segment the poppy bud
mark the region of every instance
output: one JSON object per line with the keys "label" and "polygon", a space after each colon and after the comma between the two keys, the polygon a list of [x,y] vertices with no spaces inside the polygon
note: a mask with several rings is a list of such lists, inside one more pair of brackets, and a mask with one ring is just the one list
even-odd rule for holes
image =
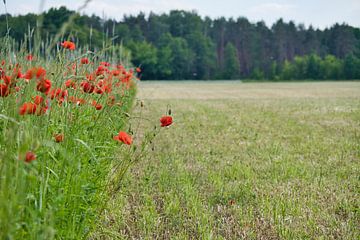
{"label": "poppy bud", "polygon": [[58,143],[63,141],[64,139],[64,134],[60,133],[61,134],[55,134],[54,137],[55,142],[57,142]]}
{"label": "poppy bud", "polygon": [[29,151],[28,151],[25,156],[25,161],[26,163],[30,163],[31,161],[36,160],[36,156],[33,152]]}

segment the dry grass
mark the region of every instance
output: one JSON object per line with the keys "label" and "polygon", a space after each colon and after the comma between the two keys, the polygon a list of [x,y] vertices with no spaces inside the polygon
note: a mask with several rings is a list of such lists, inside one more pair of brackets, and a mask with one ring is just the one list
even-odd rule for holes
{"label": "dry grass", "polygon": [[141,99],[223,99],[263,99],[286,98],[320,98],[343,97],[360,97],[360,82],[312,82],[290,83],[244,83],[232,81],[226,82],[189,82],[185,81],[181,82],[171,81],[169,82],[141,82],[138,97]]}
{"label": "dry grass", "polygon": [[99,238],[108,239],[294,239],[355,239],[359,237],[359,204],[360,120],[360,82],[332,82],[328,83],[277,83],[273,84],[203,83],[141,83],[139,98],[145,99],[144,117],[153,118],[164,113],[168,104],[172,107],[175,123],[154,142],[153,149],[142,162],[138,163],[128,175],[124,183],[122,192],[112,200],[107,217],[111,223],[99,230]]}

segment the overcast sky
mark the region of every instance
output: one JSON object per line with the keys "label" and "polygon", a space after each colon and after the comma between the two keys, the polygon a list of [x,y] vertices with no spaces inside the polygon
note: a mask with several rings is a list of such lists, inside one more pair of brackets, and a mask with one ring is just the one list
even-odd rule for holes
{"label": "overcast sky", "polygon": [[[162,13],[167,12],[172,9],[195,10],[202,16],[209,16],[213,18],[221,16],[238,18],[240,16],[245,16],[252,22],[263,20],[269,26],[281,17],[285,20],[294,20],[297,24],[302,23],[308,26],[311,24],[315,27],[324,28],[332,25],[337,22],[341,23],[345,22],[353,26],[360,27],[360,0],[261,0],[92,0],[86,9],[81,11],[90,14],[94,13],[102,17],[104,13],[107,18],[114,18],[121,21],[123,14],[135,14],[141,11],[148,13],[152,11],[156,13]],[[6,0],[7,4],[7,9],[10,14],[23,14],[31,12],[35,13],[39,13],[40,0]],[[45,0],[44,10],[52,7],[65,6],[70,9],[76,9],[83,4],[84,0]],[[5,9],[1,0],[0,14],[5,13]]]}

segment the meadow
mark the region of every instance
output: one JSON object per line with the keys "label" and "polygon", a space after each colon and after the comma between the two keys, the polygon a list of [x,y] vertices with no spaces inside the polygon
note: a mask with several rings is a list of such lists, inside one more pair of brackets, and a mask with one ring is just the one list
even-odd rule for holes
{"label": "meadow", "polygon": [[128,124],[129,114],[132,109],[136,92],[137,70],[122,59],[116,50],[122,50],[114,46],[94,52],[86,49],[70,41],[56,42],[57,48],[45,57],[38,51],[32,53],[23,47],[21,51],[12,51],[12,46],[6,37],[0,48],[0,239],[82,239],[88,237],[97,222],[98,217],[104,210],[109,193],[116,192],[118,183],[130,165],[144,151],[146,140],[139,150],[132,143],[132,128]]}
{"label": "meadow", "polygon": [[[262,24],[255,25],[240,17],[237,22],[207,18],[205,22],[197,13],[178,10],[159,16],[152,14],[146,19],[143,14],[124,17],[123,21],[93,15],[81,14],[92,0],[87,0],[75,11],[62,7],[42,10],[46,1],[40,1],[39,14],[7,15],[7,1],[3,0],[5,14],[0,15],[0,171],[0,240],[25,239],[240,239],[358,239],[360,235],[359,193],[360,139],[360,82],[333,81],[328,83],[325,79],[358,79],[360,59],[358,55],[359,29],[342,24],[338,33],[338,24],[323,33],[317,30],[322,46],[311,46],[304,41],[292,42],[305,34],[304,30],[284,34]],[[216,81],[210,79],[235,79],[240,78],[258,79],[256,83],[247,83],[236,80]],[[198,79],[198,81],[139,81],[153,79]],[[273,26],[294,28],[280,20]],[[340,35],[349,41],[331,41]],[[284,41],[295,49],[280,47]],[[307,82],[291,82],[295,80],[314,79]],[[256,37],[243,38],[247,32]],[[298,34],[293,38],[287,37],[294,33]]]}
{"label": "meadow", "polygon": [[[140,82],[137,98],[142,100],[144,107],[132,113],[145,119],[153,119],[164,113],[164,109],[170,108],[174,119],[173,125],[151,143],[151,151],[133,166],[123,179],[120,191],[110,197],[107,207],[95,232],[91,239],[357,239],[360,235],[359,221],[360,111],[360,82],[248,83],[234,82]],[[152,126],[152,121],[142,121],[136,134],[140,136],[144,134],[142,130]]]}

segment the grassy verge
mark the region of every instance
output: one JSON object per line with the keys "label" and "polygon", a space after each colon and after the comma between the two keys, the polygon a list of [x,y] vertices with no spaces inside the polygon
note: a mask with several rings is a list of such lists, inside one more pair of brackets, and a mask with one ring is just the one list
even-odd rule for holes
{"label": "grassy verge", "polygon": [[134,72],[118,62],[105,63],[105,52],[83,54],[81,50],[72,50],[72,45],[62,43],[54,58],[49,56],[48,62],[37,56],[28,55],[25,51],[12,53],[10,58],[7,49],[0,54],[1,70],[0,82],[1,86],[0,109],[0,239],[81,239],[89,235],[108,198],[109,180],[115,176],[109,176],[113,167],[124,161],[123,154],[133,148],[118,143],[112,139],[120,130],[129,130],[126,116],[131,109],[136,91]]}
{"label": "grassy verge", "polygon": [[[148,98],[143,116],[150,118],[157,117],[168,103],[172,106],[176,123],[153,143],[153,153],[135,166],[124,180],[122,192],[112,198],[99,235],[105,239],[237,239],[356,239],[359,235],[359,210],[360,110],[358,85],[345,89],[331,83],[324,83],[318,88],[313,89],[303,84],[297,85],[298,90],[290,94],[280,94],[288,88],[275,89],[271,84],[260,87],[267,92],[277,92],[274,97],[253,92],[252,96],[234,98],[227,93],[226,86],[216,86],[215,94],[223,92],[222,96],[202,98],[195,94],[172,98],[169,94],[177,87],[179,92],[193,91],[192,85],[158,86],[151,88],[151,83],[140,90],[140,96]],[[251,85],[232,85],[234,92],[239,88],[257,88]],[[202,91],[214,89],[206,84],[201,86]]]}

